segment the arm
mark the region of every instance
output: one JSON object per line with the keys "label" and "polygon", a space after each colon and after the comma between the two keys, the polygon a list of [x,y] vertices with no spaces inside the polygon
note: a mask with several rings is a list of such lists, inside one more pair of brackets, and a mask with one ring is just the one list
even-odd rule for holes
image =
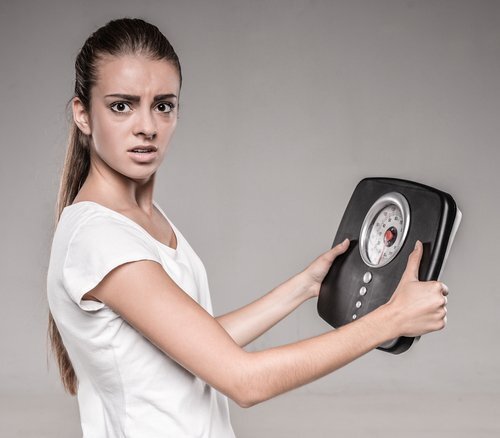
{"label": "arm", "polygon": [[124,264],[111,271],[92,291],[93,296],[107,304],[166,354],[186,369],[235,401],[241,406],[247,407],[312,381],[341,367],[386,341],[402,335],[413,336],[444,328],[445,300],[446,287],[441,282],[419,282],[416,278],[422,250],[421,244],[410,257],[409,263],[401,282],[389,303],[361,318],[337,330],[312,338],[288,345],[254,353],[247,352],[240,348],[217,321],[178,287],[158,262],[143,260]]}
{"label": "arm", "polygon": [[292,277],[272,290],[267,294],[253,302],[241,308],[223,315],[216,318],[218,323],[224,328],[239,346],[244,346],[249,343],[268,330],[307,300],[313,297],[318,296],[321,284],[335,258],[347,250],[348,246],[347,240],[340,245],[334,247],[314,260],[305,270]]}

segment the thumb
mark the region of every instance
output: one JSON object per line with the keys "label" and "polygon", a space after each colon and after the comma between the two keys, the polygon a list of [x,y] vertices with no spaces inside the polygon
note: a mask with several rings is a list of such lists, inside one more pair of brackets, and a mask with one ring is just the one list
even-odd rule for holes
{"label": "thumb", "polygon": [[418,281],[418,273],[423,251],[423,247],[421,242],[417,239],[414,250],[410,253],[407,264],[406,268],[401,279],[401,280],[405,282],[412,281]]}

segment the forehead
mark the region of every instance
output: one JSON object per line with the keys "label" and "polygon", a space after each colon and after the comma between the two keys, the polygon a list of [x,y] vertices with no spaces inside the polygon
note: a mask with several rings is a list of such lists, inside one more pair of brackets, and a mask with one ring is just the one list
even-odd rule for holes
{"label": "forehead", "polygon": [[143,55],[131,54],[132,55],[106,56],[100,59],[97,65],[97,75],[95,87],[95,92],[100,94],[117,93],[122,93],[138,95],[157,94],[179,94],[179,76],[175,67],[168,60],[153,60]]}

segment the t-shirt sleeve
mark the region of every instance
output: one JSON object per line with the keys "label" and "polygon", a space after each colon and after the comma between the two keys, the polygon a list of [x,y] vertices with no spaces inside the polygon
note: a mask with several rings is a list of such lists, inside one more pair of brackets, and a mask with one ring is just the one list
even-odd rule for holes
{"label": "t-shirt sleeve", "polygon": [[95,311],[104,307],[104,303],[91,300],[82,300],[83,295],[94,288],[112,270],[122,264],[133,261],[142,260],[152,260],[161,263],[161,259],[157,248],[147,234],[133,225],[112,217],[101,215],[91,217],[75,230],[69,242],[62,275],[64,287],[72,300],[82,309],[86,311]]}

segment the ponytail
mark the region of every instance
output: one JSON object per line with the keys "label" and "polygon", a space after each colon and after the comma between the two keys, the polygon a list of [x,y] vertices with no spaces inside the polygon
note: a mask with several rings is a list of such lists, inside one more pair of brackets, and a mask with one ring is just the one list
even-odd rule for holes
{"label": "ponytail", "polygon": [[[90,165],[89,142],[89,138],[80,131],[73,121],[70,133],[64,164],[62,171],[58,196],[57,199],[55,228],[64,208],[72,203],[85,180],[88,174]],[[63,385],[66,391],[72,395],[76,395],[77,391],[78,381],[70,359],[50,310],[49,309],[48,320],[48,331],[47,333],[51,348],[56,360]]]}

